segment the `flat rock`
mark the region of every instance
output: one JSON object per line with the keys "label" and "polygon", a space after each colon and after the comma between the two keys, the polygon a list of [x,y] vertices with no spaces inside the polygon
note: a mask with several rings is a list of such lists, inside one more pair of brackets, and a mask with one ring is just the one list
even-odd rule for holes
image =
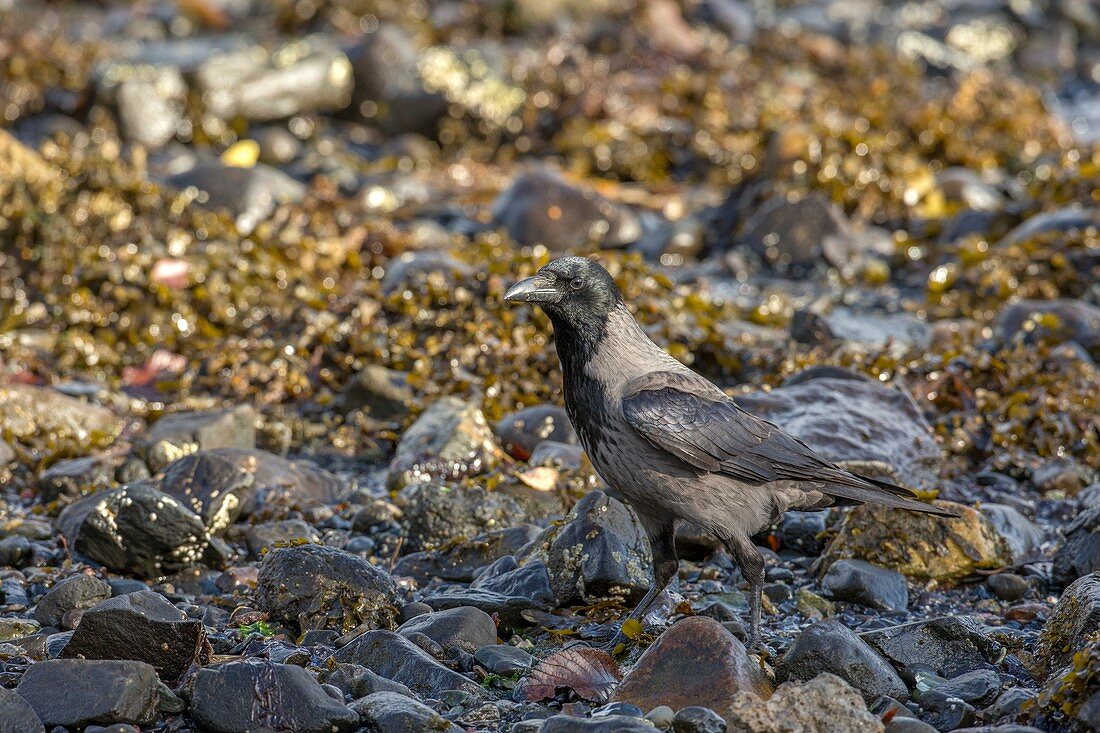
{"label": "flat rock", "polygon": [[379,630],[365,633],[337,651],[333,657],[336,662],[360,664],[389,679],[405,685],[420,697],[436,697],[448,690],[459,690],[469,693],[479,699],[485,697],[485,691],[474,681],[444,666],[412,642],[399,634],[387,631]]}
{"label": "flat rock", "polygon": [[[464,606],[473,606],[498,617],[502,626],[512,629],[530,625],[523,616],[524,611],[535,609],[546,610],[557,606],[558,602],[551,587],[548,570],[542,561],[534,560],[521,567],[516,567],[514,558],[508,556],[492,566],[474,581],[468,589],[433,594],[424,599],[433,609],[440,610]],[[498,574],[490,571],[502,567],[510,568]]]}
{"label": "flat rock", "polygon": [[261,730],[268,730],[278,733],[341,733],[355,730],[359,722],[358,714],[332,698],[307,670],[301,667],[258,659],[250,659],[225,663],[200,670],[196,676],[189,712],[202,729],[216,733],[250,733]]}
{"label": "flat rock", "polygon": [[735,396],[735,401],[743,408],[775,423],[788,433],[802,440],[829,460],[840,462],[867,473],[894,473],[901,484],[914,488],[937,488],[942,455],[928,422],[908,394],[875,381],[820,376],[769,391]]}
{"label": "flat rock", "polygon": [[711,708],[728,720],[735,693],[744,689],[766,697],[771,688],[756,662],[748,656],[743,645],[715,620],[697,615],[680,621],[667,630],[646,650],[615,691],[611,700],[632,703],[646,711],[665,704],[675,710],[691,705],[699,705]]}
{"label": "flat rock", "polygon": [[879,349],[890,343],[904,348],[925,348],[931,343],[932,329],[928,323],[906,313],[890,314],[865,313],[842,307],[836,307],[827,312],[805,309],[795,311],[791,321],[791,337],[798,342],[812,345],[839,342],[867,349]]}
{"label": "flat rock", "polygon": [[312,629],[333,628],[345,633],[363,623],[376,627],[392,628],[396,617],[394,581],[389,574],[357,556],[331,547],[310,544],[276,549],[267,554],[261,563],[255,604],[274,618],[294,626],[302,632]]}
{"label": "flat rock", "polygon": [[834,600],[850,602],[885,611],[906,611],[908,604],[908,590],[905,577],[898,572],[879,567],[863,561],[846,559],[837,561],[830,566],[822,581],[822,586],[828,596]]}
{"label": "flat rock", "polygon": [[143,590],[105,600],[85,612],[79,625],[60,656],[68,658],[138,660],[152,665],[163,680],[172,685],[194,665],[200,665],[209,660],[210,650],[202,622],[188,617],[161,595],[151,590]]}
{"label": "flat rock", "polygon": [[397,446],[390,470],[390,485],[396,489],[419,481],[454,479],[479,473],[494,466],[499,460],[500,450],[481,410],[455,397],[444,397],[432,404],[403,434]]}
{"label": "flat rock", "polygon": [[476,651],[474,655],[478,663],[491,673],[507,677],[528,672],[534,664],[535,660],[530,654],[522,649],[506,644],[494,644],[482,648]]}
{"label": "flat rock", "polygon": [[588,493],[574,506],[562,524],[548,529],[530,559],[542,559],[548,568],[551,586],[559,603],[582,602],[617,596],[632,602],[639,600],[652,582],[651,564],[648,541],[635,515],[624,504],[596,489]]}
{"label": "flat rock", "polygon": [[436,550],[415,552],[402,556],[394,566],[393,573],[394,577],[411,577],[424,584],[435,577],[449,581],[470,582],[482,568],[507,555],[514,555],[541,533],[540,528],[533,524],[523,523],[509,528],[490,531],[471,538],[458,539]]}
{"label": "flat rock", "polygon": [[545,719],[539,729],[539,733],[653,733],[655,728],[642,718],[622,715],[610,715],[593,718],[582,718],[560,714]]}
{"label": "flat rock", "polygon": [[989,519],[978,510],[958,504],[938,502],[961,512],[961,518],[949,519],[873,505],[858,506],[847,512],[822,557],[822,567],[829,568],[836,561],[849,558],[864,560],[878,566],[895,570],[910,578],[950,581],[964,577],[980,569],[993,569],[1012,564],[1013,555],[1009,546]]}
{"label": "flat rock", "polygon": [[452,609],[424,614],[408,620],[397,629],[398,633],[407,636],[414,633],[421,633],[439,644],[445,649],[457,648],[472,654],[482,647],[495,643],[497,636],[496,625],[488,614],[476,607],[458,607]]}
{"label": "flat rock", "polygon": [[897,668],[903,679],[912,681],[912,675],[908,670],[916,665],[930,667],[942,676],[948,677],[972,670],[984,664],[999,664],[1005,655],[1005,648],[984,634],[973,620],[965,616],[946,616],[865,632],[858,635]]}
{"label": "flat rock", "polygon": [[201,519],[176,499],[158,490],[148,482],[137,482],[121,488],[84,497],[65,508],[55,522],[73,550],[114,571],[135,573],[145,578],[154,578],[198,564],[220,566],[224,560],[224,548],[212,539]]}
{"label": "flat rock", "polygon": [[187,411],[167,414],[152,425],[147,433],[145,446],[146,458],[153,470],[160,470],[173,461],[188,454],[203,450],[226,447],[253,448],[255,444],[257,414],[249,405],[242,405],[231,408],[205,411]]}
{"label": "flat rock", "polygon": [[421,733],[427,731],[436,731],[440,733],[462,733],[462,729],[419,701],[398,693],[381,691],[371,694],[350,704],[352,709],[359,714],[360,722],[368,733]]}
{"label": "flat rock", "polygon": [[14,691],[0,687],[0,733],[45,733],[45,728],[32,706]]}
{"label": "flat rock", "polygon": [[728,724],[727,730],[738,733],[787,733],[792,730],[807,733],[882,733],[883,725],[880,719],[869,712],[859,692],[835,675],[825,672],[807,682],[788,682],[780,685],[766,701],[750,691],[737,691],[727,706],[727,712],[724,716]]}
{"label": "flat rock", "polygon": [[1090,636],[1100,631],[1100,573],[1093,572],[1078,579],[1065,589],[1039,637],[1034,654],[1036,677],[1042,679],[1068,665],[1076,653],[1084,649]]}
{"label": "flat rock", "polygon": [[63,726],[76,729],[93,724],[127,723],[137,725],[148,725],[155,721],[159,699],[157,674],[152,666],[142,662],[65,659],[52,659],[34,663],[22,677],[15,691],[32,706],[45,727]]}
{"label": "flat rock", "polygon": [[869,705],[880,696],[886,695],[903,702],[908,699],[908,689],[891,665],[858,636],[836,620],[827,619],[818,622],[803,630],[781,659],[776,669],[776,679],[781,682],[793,680],[809,681],[824,671],[835,674],[857,689]]}
{"label": "flat rock", "polygon": [[35,609],[35,619],[44,626],[59,626],[65,614],[74,609],[87,609],[111,596],[111,587],[107,582],[93,576],[81,573],[59,581],[40,599]]}

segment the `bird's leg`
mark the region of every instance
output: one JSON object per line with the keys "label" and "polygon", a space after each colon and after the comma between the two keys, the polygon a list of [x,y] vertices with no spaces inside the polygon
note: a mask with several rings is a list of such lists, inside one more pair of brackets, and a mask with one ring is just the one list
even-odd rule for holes
{"label": "bird's leg", "polygon": [[[653,562],[653,582],[642,599],[628,615],[623,619],[623,623],[631,619],[641,620],[649,608],[659,595],[670,583],[678,568],[678,559],[676,554],[674,525],[670,524],[655,530],[647,531]],[[612,651],[626,639],[621,626],[605,648]]]}
{"label": "bird's leg", "polygon": [[764,580],[764,558],[748,538],[735,538],[724,541],[724,545],[748,582],[750,587],[749,607],[750,615],[750,628],[747,647],[750,651],[757,651],[760,646],[761,599]]}

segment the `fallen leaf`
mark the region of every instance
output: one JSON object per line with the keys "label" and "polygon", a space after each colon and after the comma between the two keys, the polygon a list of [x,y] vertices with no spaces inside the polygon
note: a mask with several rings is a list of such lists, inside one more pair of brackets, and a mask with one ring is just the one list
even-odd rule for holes
{"label": "fallen leaf", "polygon": [[585,700],[602,703],[606,701],[622,676],[613,658],[604,651],[584,646],[574,646],[553,654],[539,662],[529,676],[525,678],[520,688],[520,695],[524,701],[535,702],[554,697],[560,688],[569,689]]}
{"label": "fallen leaf", "polygon": [[537,491],[550,491],[557,485],[558,473],[554,468],[544,466],[534,468],[518,473],[518,477],[524,484]]}
{"label": "fallen leaf", "polygon": [[642,634],[643,630],[642,624],[636,619],[630,618],[623,622],[621,629],[623,635],[630,639],[636,640]]}

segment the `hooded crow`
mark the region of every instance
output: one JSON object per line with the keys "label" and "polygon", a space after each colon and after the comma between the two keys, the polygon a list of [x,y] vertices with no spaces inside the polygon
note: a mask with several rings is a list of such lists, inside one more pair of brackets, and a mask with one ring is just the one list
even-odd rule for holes
{"label": "hooded crow", "polygon": [[550,317],[563,373],[565,407],[583,447],[600,477],[632,506],[649,539],[653,560],[653,584],[628,618],[639,619],[676,573],[675,522],[687,522],[721,542],[750,584],[750,648],[758,644],[764,559],[750,537],[779,519],[788,509],[813,510],[839,503],[872,503],[948,517],[957,515],[917,500],[910,490],[876,479],[863,477],[841,469],[771,423],[747,413],[715,385],[676,360],[651,341],[632,317],[609,273],[595,261],[580,257],[566,257],[550,262],[535,275],[516,284],[505,293],[505,300],[537,304]]}

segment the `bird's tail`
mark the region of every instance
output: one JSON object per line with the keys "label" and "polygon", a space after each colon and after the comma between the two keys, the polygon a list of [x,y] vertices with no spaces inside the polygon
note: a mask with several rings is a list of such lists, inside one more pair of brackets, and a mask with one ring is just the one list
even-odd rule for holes
{"label": "bird's tail", "polygon": [[862,503],[871,503],[944,517],[955,518],[961,516],[959,512],[920,501],[912,491],[884,480],[854,474],[837,470],[836,475],[825,477],[826,485],[822,491],[830,495]]}

